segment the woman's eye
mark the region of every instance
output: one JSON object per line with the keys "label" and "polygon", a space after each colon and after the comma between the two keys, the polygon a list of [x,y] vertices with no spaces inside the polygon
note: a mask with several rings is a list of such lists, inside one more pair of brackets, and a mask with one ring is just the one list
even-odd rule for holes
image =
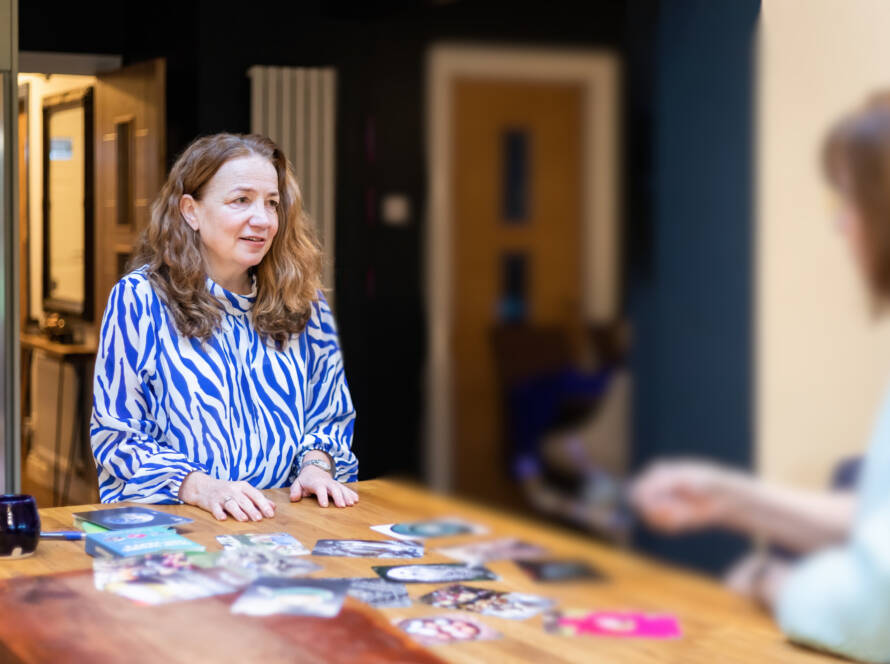
{"label": "woman's eye", "polygon": [[274,208],[278,208],[279,206],[279,201],[275,200],[269,200],[267,204]]}
{"label": "woman's eye", "polygon": [[240,204],[247,204],[249,201],[247,197],[245,196],[241,196],[234,199],[233,203]]}

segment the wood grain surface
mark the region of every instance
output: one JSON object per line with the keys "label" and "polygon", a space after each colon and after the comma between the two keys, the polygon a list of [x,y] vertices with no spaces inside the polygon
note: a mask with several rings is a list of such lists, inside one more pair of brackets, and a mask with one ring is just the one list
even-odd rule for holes
{"label": "wood grain surface", "polygon": [[[217,551],[216,534],[287,531],[311,549],[318,539],[381,539],[369,526],[439,516],[459,516],[488,526],[490,534],[430,539],[423,562],[453,562],[433,549],[508,535],[544,546],[555,556],[586,560],[607,575],[605,581],[542,583],[531,580],[510,560],[487,564],[501,580],[467,584],[552,597],[562,608],[670,612],[679,616],[683,638],[667,641],[554,636],[543,631],[540,617],[519,621],[470,614],[503,634],[500,640],[439,646],[423,651],[387,628],[392,619],[443,613],[440,609],[417,603],[408,608],[373,610],[349,598],[340,617],[330,620],[284,616],[261,618],[229,614],[232,595],[147,608],[92,588],[91,558],[83,553],[83,543],[44,541],[30,559],[0,561],[0,635],[0,661],[19,662],[194,662],[369,662],[392,661],[415,662],[570,662],[712,664],[755,663],[812,664],[843,661],[790,644],[761,610],[706,578],[672,568],[559,529],[547,527],[395,481],[374,480],[355,484],[361,501],[351,509],[321,508],[311,498],[291,505],[284,488],[265,492],[279,505],[275,518],[257,522],[215,521],[211,515],[191,506],[161,506],[157,508],[196,519],[182,534]],[[313,557],[323,568],[312,577],[371,577],[371,565],[405,562],[379,559]],[[44,530],[72,529],[72,514],[101,505],[41,509]],[[441,585],[408,584],[413,600]]]}

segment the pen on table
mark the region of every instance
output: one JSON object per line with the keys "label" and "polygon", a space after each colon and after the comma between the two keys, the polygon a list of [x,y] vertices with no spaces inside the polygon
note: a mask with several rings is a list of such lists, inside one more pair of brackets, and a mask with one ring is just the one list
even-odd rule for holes
{"label": "pen on table", "polygon": [[47,531],[40,534],[41,539],[52,540],[66,540],[73,541],[85,539],[85,533],[81,531]]}

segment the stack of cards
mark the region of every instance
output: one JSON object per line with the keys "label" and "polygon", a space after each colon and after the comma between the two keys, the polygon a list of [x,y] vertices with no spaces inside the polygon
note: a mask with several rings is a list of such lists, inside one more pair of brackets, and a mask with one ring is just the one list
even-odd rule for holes
{"label": "stack of cards", "polygon": [[193,519],[175,515],[139,506],[129,506],[76,513],[73,515],[75,525],[81,526],[85,522],[90,523],[108,530],[119,530],[135,528],[147,528],[161,526],[177,526],[192,523]]}
{"label": "stack of cards", "polygon": [[456,584],[436,590],[421,597],[420,601],[439,608],[464,610],[502,618],[516,619],[520,620],[530,618],[544,610],[550,609],[556,604],[553,600],[533,595],[499,591]]}

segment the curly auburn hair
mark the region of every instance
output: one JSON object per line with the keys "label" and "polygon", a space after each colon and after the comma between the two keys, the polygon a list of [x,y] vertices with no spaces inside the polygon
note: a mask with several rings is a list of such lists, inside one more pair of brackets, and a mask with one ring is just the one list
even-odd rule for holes
{"label": "curly auburn hair", "polygon": [[875,310],[886,310],[890,293],[890,92],[880,92],[869,97],[864,104],[838,121],[827,134],[823,146],[823,171],[830,185],[853,204],[861,223],[864,239],[866,277],[871,293]]}
{"label": "curly auburn hair", "polygon": [[206,279],[207,275],[200,236],[187,223],[180,210],[180,200],[186,193],[199,200],[204,187],[224,163],[237,158],[255,155],[267,158],[276,169],[280,199],[278,210],[279,226],[266,255],[252,270],[256,278],[257,295],[252,310],[252,323],[257,332],[281,348],[291,335],[302,333],[310,317],[312,304],[318,299],[321,286],[322,255],[313,224],[303,209],[300,190],[291,164],[275,143],[265,136],[222,133],[199,138],[191,143],[176,161],[151,209],[150,222],[142,234],[131,263],[132,267],[147,266],[147,276],[170,308],[179,333],[207,342],[221,321],[221,303],[207,290]]}

